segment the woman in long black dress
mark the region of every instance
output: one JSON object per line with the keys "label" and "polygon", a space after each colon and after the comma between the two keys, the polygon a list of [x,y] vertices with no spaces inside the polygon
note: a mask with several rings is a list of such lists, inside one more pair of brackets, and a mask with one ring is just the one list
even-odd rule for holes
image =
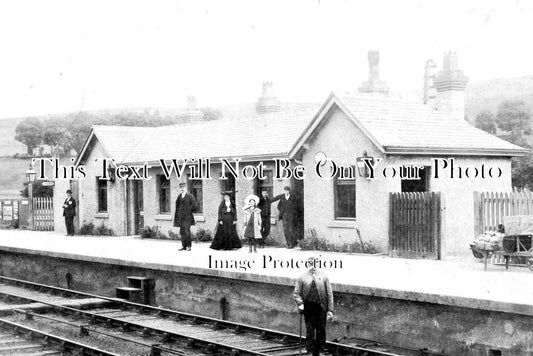
{"label": "woman in long black dress", "polygon": [[222,250],[230,250],[240,248],[242,247],[241,242],[236,230],[237,219],[237,215],[234,203],[231,202],[229,194],[224,194],[223,200],[219,206],[218,211],[218,227],[213,241],[210,247],[211,249]]}

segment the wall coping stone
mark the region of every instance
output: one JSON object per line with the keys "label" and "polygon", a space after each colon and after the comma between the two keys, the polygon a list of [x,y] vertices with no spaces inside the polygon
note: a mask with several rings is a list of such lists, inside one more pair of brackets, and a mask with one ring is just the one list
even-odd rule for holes
{"label": "wall coping stone", "polygon": [[[39,250],[14,247],[0,246],[0,251],[14,253],[88,262],[147,269],[178,273],[202,275],[218,278],[224,278],[287,286],[293,286],[296,282],[295,278],[265,275],[254,273],[247,273],[214,269],[154,263],[149,263],[118,259]],[[533,304],[522,304],[464,297],[399,290],[336,283],[332,283],[333,292],[403,300],[426,303],[430,303],[456,307],[472,308],[482,310],[518,314],[533,316]]]}

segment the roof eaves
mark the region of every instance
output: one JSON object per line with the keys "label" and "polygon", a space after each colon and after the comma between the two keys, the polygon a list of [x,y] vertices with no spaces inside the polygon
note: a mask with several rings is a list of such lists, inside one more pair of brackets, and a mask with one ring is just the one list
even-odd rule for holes
{"label": "roof eaves", "polygon": [[431,155],[435,154],[450,155],[475,156],[507,156],[516,157],[523,156],[529,153],[531,150],[520,148],[522,149],[497,149],[475,148],[449,148],[427,147],[402,147],[388,146],[384,148],[386,154],[422,155]]}
{"label": "roof eaves", "polygon": [[[241,163],[264,161],[270,159],[270,160],[279,159],[292,159],[287,152],[282,153],[274,154],[259,155],[241,156],[230,157],[226,156],[204,157],[203,159],[209,158],[211,161],[211,163],[219,163],[223,159],[230,159],[228,160],[239,159]],[[159,165],[161,161],[157,160],[151,160],[147,161],[132,161],[128,162],[124,161],[123,164],[128,165],[141,165],[145,164],[152,165]],[[165,161],[171,160],[173,158],[164,158]],[[177,157],[174,159],[178,159]]]}
{"label": "roof eaves", "polygon": [[386,152],[382,146],[370,133],[353,115],[350,111],[341,101],[337,95],[332,91],[326,100],[319,109],[313,118],[304,130],[295,143],[289,152],[289,157],[293,158],[317,128],[330,110],[335,105],[345,112],[350,119],[376,146],[381,152]]}
{"label": "roof eaves", "polygon": [[[80,163],[82,158],[85,154],[88,148],[88,146],[92,138],[96,138],[102,147],[105,153],[109,158],[113,158],[109,152],[109,151],[105,146],[105,145],[99,137],[98,137],[96,128],[97,129],[97,128],[102,125],[96,125],[92,126],[91,131],[87,139],[86,140],[81,152],[76,160],[75,167],[77,167]],[[113,160],[111,164],[116,165],[116,164]]]}

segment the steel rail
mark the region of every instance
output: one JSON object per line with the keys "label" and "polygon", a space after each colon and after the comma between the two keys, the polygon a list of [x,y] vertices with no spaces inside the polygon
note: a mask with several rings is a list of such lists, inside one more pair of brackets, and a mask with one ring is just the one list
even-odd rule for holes
{"label": "steel rail", "polygon": [[83,344],[57,336],[47,333],[10,321],[4,319],[0,319],[0,326],[6,329],[10,329],[17,333],[23,332],[28,336],[35,338],[41,338],[48,344],[53,344],[59,346],[62,350],[83,351],[83,355],[104,356],[121,356],[118,354],[109,352],[87,345]]}
{"label": "steel rail", "polygon": [[86,324],[81,324],[52,317],[47,315],[39,314],[28,311],[23,310],[13,309],[13,311],[25,315],[27,320],[33,320],[35,317],[67,325],[73,327],[80,329],[80,336],[88,336],[88,331],[92,332],[109,337],[119,340],[132,343],[142,347],[146,347],[152,349],[156,348],[168,353],[175,354],[183,355],[183,351],[170,349],[162,346],[159,344],[151,344],[142,342],[135,340],[130,339],[117,335],[93,328]]}
{"label": "steel rail", "polygon": [[264,353],[226,344],[221,342],[215,342],[196,336],[189,336],[156,328],[152,327],[148,327],[132,322],[126,321],[108,316],[102,315],[85,310],[64,306],[34,298],[14,293],[0,291],[0,294],[9,295],[13,297],[47,305],[60,311],[67,312],[79,316],[84,316],[89,317],[90,322],[95,323],[101,322],[111,327],[116,327],[120,326],[124,330],[141,332],[145,335],[156,334],[162,336],[165,342],[176,341],[184,342],[190,347],[195,347],[213,352],[217,350],[226,352],[231,355],[248,356],[272,356]]}
{"label": "steel rail", "polygon": [[[179,320],[190,320],[195,323],[213,325],[214,328],[224,328],[232,330],[239,333],[249,333],[259,335],[265,339],[281,339],[284,343],[299,342],[299,335],[291,333],[282,332],[270,329],[257,327],[245,324],[182,312],[159,307],[136,303],[116,298],[107,297],[84,292],[46,285],[4,276],[0,276],[0,281],[5,281],[15,285],[24,285],[43,290],[54,291],[63,295],[72,295],[81,296],[87,298],[97,298],[116,303],[122,307],[128,307],[145,312],[152,311],[163,317],[173,317]],[[367,348],[343,344],[327,340],[325,348],[334,354],[343,355],[358,355],[379,356],[403,356],[400,354],[375,350]],[[421,350],[415,350],[398,347],[393,347],[399,349],[403,349],[409,352],[418,352]],[[384,347],[392,347],[394,346],[380,343]],[[426,355],[437,355],[427,351]]]}

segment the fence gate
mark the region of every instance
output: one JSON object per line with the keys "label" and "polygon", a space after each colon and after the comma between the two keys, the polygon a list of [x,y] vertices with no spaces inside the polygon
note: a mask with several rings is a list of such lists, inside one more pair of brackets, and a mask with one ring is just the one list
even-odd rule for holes
{"label": "fence gate", "polygon": [[390,193],[389,208],[390,206],[389,223],[389,255],[394,256],[412,258],[417,258],[440,259],[440,228],[441,220],[440,205],[441,201],[439,192],[424,192],[422,193]]}
{"label": "fence gate", "polygon": [[37,197],[33,199],[33,230],[42,231],[54,231],[54,219],[53,198],[49,197]]}

